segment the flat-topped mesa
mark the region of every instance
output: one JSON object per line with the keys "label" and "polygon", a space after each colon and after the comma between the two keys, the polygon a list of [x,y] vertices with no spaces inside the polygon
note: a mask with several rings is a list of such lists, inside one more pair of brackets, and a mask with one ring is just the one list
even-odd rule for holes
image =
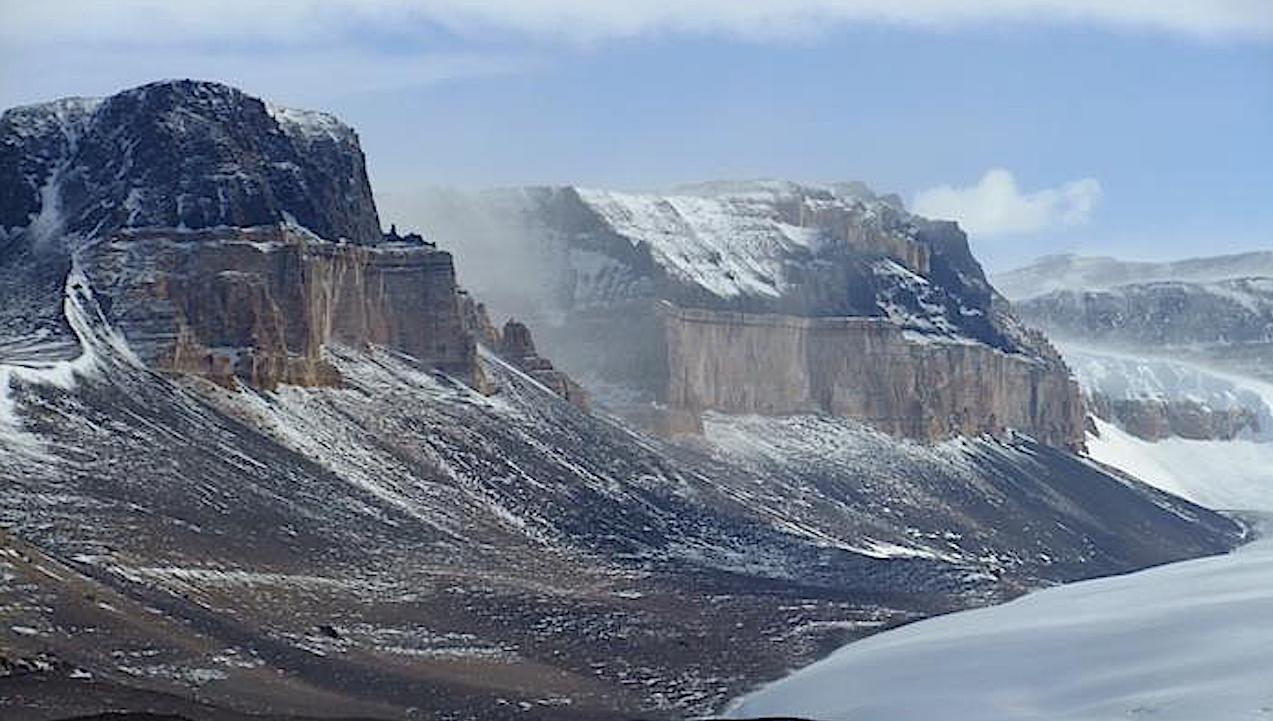
{"label": "flat-topped mesa", "polygon": [[484,389],[474,341],[466,329],[451,256],[417,235],[383,236],[355,132],[329,115],[269,105],[223,84],[173,80],[139,87],[102,100],[68,100],[6,111],[0,119],[0,225],[15,254],[50,248],[72,255],[108,311],[109,318],[143,360],[161,370],[204,375],[225,384],[240,380],[268,389],[279,383],[322,385],[340,382],[334,369],[321,358],[325,345],[381,345],[406,353]]}
{"label": "flat-topped mesa", "polygon": [[[987,281],[959,226],[907,214],[895,197],[879,197],[857,182],[816,187],[779,181],[713,183],[679,188],[665,194],[639,194],[566,188],[532,188],[476,193],[442,191],[426,201],[432,236],[463,249],[484,250],[491,261],[468,270],[468,283],[498,310],[513,309],[533,320],[540,343],[574,376],[599,379],[631,416],[667,431],[694,430],[701,411],[774,414],[823,413],[856,417],[896,435],[926,440],[957,434],[1000,433],[1015,429],[1061,447],[1082,446],[1084,405],[1063,361],[1042,336],[1023,327]],[[506,282],[510,272],[528,280],[515,286]]]}

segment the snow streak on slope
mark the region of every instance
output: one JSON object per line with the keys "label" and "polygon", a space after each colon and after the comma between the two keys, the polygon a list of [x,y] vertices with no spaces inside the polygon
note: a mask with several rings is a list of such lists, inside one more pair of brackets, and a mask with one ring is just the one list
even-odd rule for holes
{"label": "snow streak on slope", "polygon": [[1089,454],[1094,459],[1127,472],[1145,482],[1211,509],[1273,511],[1273,443],[1247,440],[1205,441],[1170,438],[1152,442],[1137,438],[1106,421],[1094,419],[1099,433],[1088,437]]}
{"label": "snow streak on slope", "polygon": [[[107,324],[94,298],[87,279],[79,268],[74,266],[66,278],[63,310],[66,321],[78,340],[81,352],[68,361],[54,357],[42,359],[37,356],[26,357],[19,361],[0,364],[0,447],[11,445],[18,449],[34,450],[39,443],[35,438],[23,432],[13,391],[15,383],[49,385],[68,390],[74,388],[78,379],[99,372],[106,356],[133,363],[138,362],[124,340]],[[110,351],[102,353],[105,346]]]}
{"label": "snow streak on slope", "polygon": [[[842,548],[874,557],[932,559],[964,565],[979,572],[1036,574],[1057,581],[1090,577],[1090,562],[1108,547],[1113,534],[1149,520],[1136,512],[1133,497],[1148,493],[1161,508],[1173,508],[1177,500],[1136,483],[1113,487],[1104,484],[1099,469],[1072,456],[1026,439],[954,439],[938,444],[900,442],[849,419],[807,415],[780,418],[710,413],[704,415],[704,446],[720,463],[743,468],[754,481],[718,486],[727,495],[788,532],[827,547]],[[1192,512],[1181,509],[1175,521],[1188,526]],[[1065,521],[1039,523],[1038,518],[1063,516]],[[1090,509],[1082,514],[1070,515],[1072,508]],[[1120,552],[1140,553],[1123,544]]]}
{"label": "snow streak on slope", "polygon": [[941,719],[945,721],[1102,721],[1147,717],[1160,721],[1241,721],[1269,717],[1273,705],[1273,543],[1267,539],[1225,556],[1180,563],[1133,574],[1045,590],[1001,606],[954,614],[909,625],[847,646],[826,659],[741,700],[731,711],[731,717],[790,716],[831,721],[896,721],[900,719]]}
{"label": "snow streak on slope", "polygon": [[773,194],[763,193],[716,197],[641,195],[582,189],[578,192],[616,231],[638,243],[646,243],[662,264],[717,295],[726,298],[741,295],[778,296],[781,292],[783,257],[794,251],[815,248],[822,234],[818,229],[801,227],[782,222],[774,213]]}

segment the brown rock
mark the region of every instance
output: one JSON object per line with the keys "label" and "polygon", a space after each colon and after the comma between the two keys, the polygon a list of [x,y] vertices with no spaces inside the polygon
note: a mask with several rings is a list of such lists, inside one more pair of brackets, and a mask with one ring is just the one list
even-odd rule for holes
{"label": "brown rock", "polygon": [[311,386],[339,384],[339,373],[322,358],[322,349],[330,343],[355,348],[378,345],[407,353],[479,388],[485,387],[473,338],[466,329],[450,254],[425,247],[382,248],[320,241],[281,225],[249,229],[219,229],[194,233],[157,229],[119,233],[100,246],[91,259],[90,274],[111,298],[112,317],[145,361],[163,370],[204,375],[225,385],[240,381],[269,390],[282,383]]}
{"label": "brown rock", "polygon": [[676,308],[667,304],[664,311],[669,372],[666,400],[668,407],[688,411],[700,409],[773,415],[809,412],[854,417],[890,434],[929,441],[953,435],[999,434],[1012,427],[1049,444],[1078,449],[1083,446],[1084,408],[1080,392],[1059,359],[1054,366],[1042,358],[1005,353],[978,343],[924,342],[906,337],[901,329],[879,318],[813,318]]}

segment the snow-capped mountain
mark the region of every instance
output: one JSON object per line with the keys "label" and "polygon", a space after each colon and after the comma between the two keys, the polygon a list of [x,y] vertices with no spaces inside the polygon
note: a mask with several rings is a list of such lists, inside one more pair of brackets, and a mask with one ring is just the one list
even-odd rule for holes
{"label": "snow-capped mountain", "polygon": [[1055,446],[1081,446],[1083,411],[1066,367],[1045,339],[1021,326],[988,282],[957,225],[909,215],[895,199],[879,198],[859,184],[816,186],[780,181],[716,182],[662,193],[631,193],[573,188],[529,188],[480,192],[438,191],[421,200],[431,234],[446,244],[485,259],[465,269],[463,279],[496,308],[529,315],[552,355],[576,376],[592,379],[603,401],[637,419],[653,412],[652,426],[673,431],[697,430],[702,410],[768,414],[815,412],[857,418],[894,435],[925,440],[1019,430]]}
{"label": "snow-capped mountain", "polygon": [[1265,508],[1273,493],[1273,323],[1273,255],[1261,252],[1158,264],[1126,263],[1106,259],[1052,258],[995,279],[1006,287],[1047,291],[1013,302],[1018,314],[1058,339],[1058,345],[1082,386],[1089,410],[1096,418],[1087,445],[1093,457],[1131,473],[1145,481],[1211,507],[1235,510]]}
{"label": "snow-capped mountain", "polygon": [[[382,237],[354,133],[325,116],[279,109],[213,82],[151,84],[101,101],[66,100],[3,115],[4,253],[0,259],[0,609],[0,710],[20,717],[69,715],[125,707],[225,718],[235,712],[385,718],[674,718],[712,712],[742,692],[820,656],[836,644],[933,613],[1001,600],[1031,588],[1224,551],[1243,538],[1240,524],[1032,438],[1009,432],[926,443],[898,439],[846,416],[702,411],[701,434],[679,445],[650,435],[602,411],[590,414],[519,324],[497,334],[474,298],[458,290],[456,271],[486,263],[395,234]],[[800,205],[844,225],[844,235],[915,256],[893,269],[873,253],[841,266],[829,260],[847,249],[766,245],[746,258],[775,257],[783,288],[808,286],[797,271],[864,274],[912,317],[947,320],[949,327],[906,327],[872,299],[883,339],[939,373],[948,348],[981,355],[973,371],[1017,373],[996,402],[1016,407],[1059,370],[999,307],[957,234],[928,237],[859,193]],[[577,251],[611,270],[616,289],[663,281],[691,295],[709,291],[652,266],[639,278],[607,251]],[[653,262],[653,244],[584,234],[580,244],[612,243],[635,264]],[[848,286],[841,293],[775,302],[858,302]],[[745,377],[730,388],[759,397],[767,387]],[[751,312],[722,296],[722,305],[680,311]],[[730,235],[713,238],[724,262]]]}

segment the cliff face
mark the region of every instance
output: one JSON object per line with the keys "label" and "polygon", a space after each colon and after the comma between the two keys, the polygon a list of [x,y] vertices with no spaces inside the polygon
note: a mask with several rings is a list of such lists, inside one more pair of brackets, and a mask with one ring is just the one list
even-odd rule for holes
{"label": "cliff face", "polygon": [[1259,412],[1254,408],[1242,406],[1217,408],[1197,399],[1112,398],[1097,390],[1088,397],[1088,407],[1095,416],[1115,424],[1138,438],[1155,441],[1175,436],[1193,440],[1232,440],[1241,436],[1258,436],[1263,432]]}
{"label": "cliff face", "polygon": [[[531,315],[542,341],[572,374],[596,380],[628,414],[670,432],[697,429],[700,411],[777,414],[817,412],[856,417],[897,435],[921,439],[1017,429],[1063,447],[1082,446],[1082,400],[1057,352],[1040,336],[1022,327],[986,280],[959,227],[909,215],[894,199],[876,197],[857,183],[819,187],[767,182],[695,185],[666,195],[639,195],[567,188],[537,188],[476,194],[440,193],[426,204],[435,237],[496,259],[470,271],[467,281],[494,304]],[[535,279],[511,293],[498,258],[508,258]]]}
{"label": "cliff face", "polygon": [[331,386],[341,380],[323,356],[323,348],[334,344],[358,348],[374,344],[408,353],[477,387],[485,387],[472,336],[465,324],[451,256],[423,243],[388,242],[382,237],[356,134],[329,115],[271,106],[224,85],[178,80],[147,85],[101,100],[68,100],[6,111],[0,121],[0,227],[7,245],[9,275],[33,276],[39,268],[75,266],[100,298],[108,319],[144,363],[161,370],[200,374],[226,384],[238,379],[266,389],[281,383]]}
{"label": "cliff face", "polygon": [[1010,355],[978,343],[944,343],[919,341],[885,320],[857,318],[803,318],[667,308],[668,363],[673,370],[666,399],[673,408],[710,409],[769,415],[819,413],[858,418],[886,432],[911,438],[936,439],[953,433],[966,435],[1001,434],[1010,427],[1028,432],[1045,443],[1061,446],[1074,444],[1073,429],[1082,425],[1084,409],[1068,377],[1041,360]]}
{"label": "cliff face", "polygon": [[155,230],[120,233],[88,253],[90,277],[112,299],[111,316],[137,353],[151,365],[166,370],[203,374],[224,383],[236,377],[268,389],[282,382],[301,385],[328,385],[340,382],[333,369],[322,358],[322,348],[334,343],[358,349],[373,343],[408,353],[481,388],[482,382],[473,339],[464,326],[451,254],[426,248],[328,243],[286,226],[190,233]]}

